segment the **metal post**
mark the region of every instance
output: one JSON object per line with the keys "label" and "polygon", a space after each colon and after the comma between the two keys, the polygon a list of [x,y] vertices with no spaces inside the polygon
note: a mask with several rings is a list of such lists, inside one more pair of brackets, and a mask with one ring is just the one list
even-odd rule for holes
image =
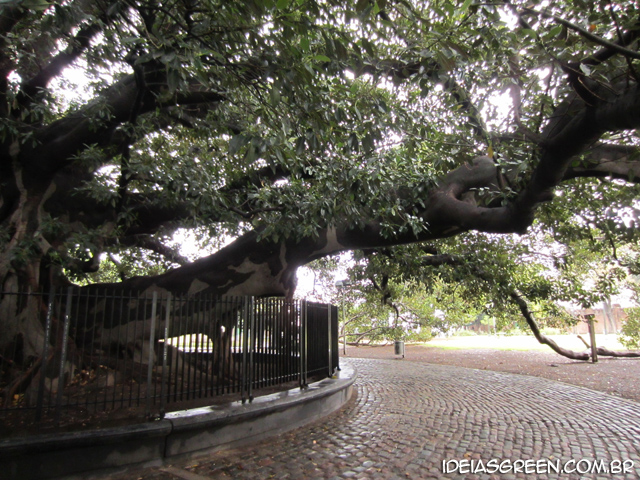
{"label": "metal post", "polygon": [[303,388],[303,368],[304,370],[303,363],[303,319],[304,315],[303,312],[305,300],[301,300],[299,306],[300,304],[300,313],[299,332],[298,336],[299,362],[298,368],[299,370],[299,384],[300,388]]}
{"label": "metal post", "polygon": [[[161,390],[160,407],[160,414],[162,418],[164,418],[165,412],[165,407],[167,392],[167,385],[168,381],[167,374],[168,344],[171,315],[170,316],[171,304],[171,293],[168,293],[166,308],[163,349],[162,370]],[[177,357],[177,353],[174,349],[174,353]]]}
{"label": "metal post", "polygon": [[41,420],[43,404],[43,397],[44,393],[48,351],[49,347],[52,318],[52,313],[54,305],[54,300],[55,290],[51,286],[49,294],[48,305],[45,326],[45,334],[41,364],[40,369],[40,373],[39,386],[37,396],[36,406],[35,421],[38,422]]}
{"label": "metal post", "polygon": [[249,373],[247,366],[247,355],[249,347],[249,338],[248,334],[249,324],[248,320],[249,314],[249,297],[245,297],[243,307],[242,330],[242,355],[241,378],[241,395],[242,403],[246,403],[247,396],[245,392],[248,390],[247,382]]}
{"label": "metal post", "polygon": [[332,324],[332,332],[334,328],[336,332],[335,339],[336,344],[336,349],[333,349],[333,345],[331,350],[336,352],[336,361],[335,370],[339,371],[341,370],[339,360],[339,308],[331,304],[330,303],[330,307],[333,313],[334,306],[336,314],[334,322],[335,328]]}
{"label": "metal post", "polygon": [[249,302],[250,302],[250,306],[248,318],[249,322],[248,329],[248,343],[250,348],[249,353],[249,365],[248,369],[249,373],[248,378],[248,393],[249,401],[252,402],[253,398],[253,388],[254,378],[253,379],[254,368],[255,335],[255,307],[255,301],[254,297],[250,297]]}
{"label": "metal post", "polygon": [[67,292],[67,297],[64,320],[60,361],[57,396],[56,401],[55,424],[58,425],[60,416],[60,411],[65,383],[65,365],[67,353],[67,346],[69,333],[73,287],[68,287]]}
{"label": "metal post", "polygon": [[152,297],[151,327],[150,331],[149,342],[148,368],[147,375],[147,417],[149,417],[151,413],[151,389],[153,370],[153,358],[154,348],[156,319],[157,307],[157,292],[154,290]]}
{"label": "metal post", "polygon": [[331,333],[332,327],[332,314],[331,316],[332,310],[330,303],[327,307],[328,312],[327,313],[327,320],[328,342],[328,373],[330,377],[333,376],[332,357],[332,337]]}
{"label": "metal post", "polygon": [[590,315],[588,322],[590,338],[592,355],[592,363],[598,363],[598,356],[596,343],[594,315]]}
{"label": "metal post", "polygon": [[300,338],[300,388],[303,388],[307,386],[307,313],[307,301],[302,299],[301,304]]}
{"label": "metal post", "polygon": [[305,299],[303,312],[304,314],[303,319],[304,323],[303,336],[303,341],[304,363],[304,386],[307,387],[308,385],[308,303]]}
{"label": "metal post", "polygon": [[343,340],[343,355],[346,356],[346,340],[347,336],[346,331],[346,323],[344,305],[344,290],[343,293],[341,303],[342,303],[341,308],[342,312]]}

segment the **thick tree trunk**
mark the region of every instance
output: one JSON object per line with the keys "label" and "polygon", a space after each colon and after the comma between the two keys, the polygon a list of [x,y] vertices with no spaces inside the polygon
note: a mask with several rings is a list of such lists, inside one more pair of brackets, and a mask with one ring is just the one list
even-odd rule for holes
{"label": "thick tree trunk", "polygon": [[10,237],[2,247],[0,258],[0,353],[20,343],[21,359],[27,359],[37,355],[43,346],[44,336],[40,313],[44,307],[41,297],[20,297],[13,295],[4,295],[4,292],[12,292],[39,291],[42,287],[46,288],[51,280],[42,276],[42,262],[52,247],[43,232],[46,216],[44,205],[56,189],[49,183],[42,183],[28,179],[23,180],[22,170],[14,165],[14,169],[7,173],[10,178],[4,179],[3,186],[16,192],[16,200],[0,225],[1,231],[9,233]]}

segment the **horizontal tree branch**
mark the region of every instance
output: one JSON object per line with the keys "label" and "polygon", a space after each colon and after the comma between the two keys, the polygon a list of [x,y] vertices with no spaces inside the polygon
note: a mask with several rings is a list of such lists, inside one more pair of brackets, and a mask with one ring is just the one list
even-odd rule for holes
{"label": "horizontal tree branch", "polygon": [[119,244],[131,247],[143,248],[159,254],[172,262],[182,266],[191,263],[190,259],[182,255],[175,249],[164,244],[159,240],[148,235],[133,235],[119,239]]}
{"label": "horizontal tree branch", "polygon": [[[613,351],[605,347],[596,347],[596,351],[599,356],[607,356],[621,358],[640,358],[640,352],[635,352],[631,351],[623,352]],[[591,345],[584,340],[582,336],[578,335],[578,339],[580,339],[586,347],[586,348],[591,349]]]}
{"label": "horizontal tree branch", "polygon": [[580,159],[576,159],[572,165],[566,171],[564,177],[565,180],[573,178],[586,177],[596,178],[609,177],[624,180],[628,182],[636,183],[640,182],[640,147],[629,145],[620,145],[598,144],[586,152]]}
{"label": "horizontal tree branch", "polygon": [[[21,89],[23,94],[27,97],[32,97],[41,89],[46,88],[50,81],[61,73],[67,67],[75,61],[89,45],[92,39],[103,30],[102,22],[95,22],[80,29],[73,39],[70,40],[70,46],[64,51],[58,54],[43,68],[32,78],[22,84]],[[107,21],[106,15],[102,15],[100,20]]]}
{"label": "horizontal tree branch", "polygon": [[[30,142],[22,147],[20,154],[21,161],[25,169],[35,178],[47,177],[69,164],[74,157],[87,145],[104,143],[111,135],[116,126],[128,120],[139,93],[139,86],[134,75],[128,75],[113,85],[103,94],[78,112],[57,121],[39,130],[36,134],[37,145],[32,147]],[[158,94],[166,83],[165,70],[153,65],[146,65],[144,74],[146,86],[154,85],[154,88],[146,88],[141,102],[140,115],[171,105],[189,105],[206,103],[211,104],[224,100],[225,96],[219,92],[203,90],[199,84],[194,83],[189,92],[181,92],[167,99]],[[108,113],[107,117],[98,122],[100,112]]]}
{"label": "horizontal tree branch", "polygon": [[522,10],[526,13],[529,13],[538,16],[552,19],[558,23],[568,28],[577,32],[582,36],[610,50],[631,58],[640,59],[640,53],[629,49],[617,43],[611,42],[598,36],[593,34],[587,30],[560,17],[546,12],[540,12],[527,7]]}

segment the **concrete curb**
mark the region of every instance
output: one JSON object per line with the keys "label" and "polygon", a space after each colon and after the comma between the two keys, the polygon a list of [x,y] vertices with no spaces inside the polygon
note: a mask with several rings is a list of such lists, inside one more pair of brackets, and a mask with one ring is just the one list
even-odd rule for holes
{"label": "concrete curb", "polygon": [[256,398],[250,403],[234,402],[226,405],[205,407],[168,413],[161,421],[114,428],[81,432],[39,435],[21,439],[0,440],[0,477],[18,480],[34,480],[58,478],[80,478],[120,470],[136,465],[160,465],[167,459],[203,453],[234,447],[284,432],[319,419],[339,409],[351,397],[357,372],[352,366],[343,361],[342,369],[336,378],[319,381],[302,390],[296,389]]}

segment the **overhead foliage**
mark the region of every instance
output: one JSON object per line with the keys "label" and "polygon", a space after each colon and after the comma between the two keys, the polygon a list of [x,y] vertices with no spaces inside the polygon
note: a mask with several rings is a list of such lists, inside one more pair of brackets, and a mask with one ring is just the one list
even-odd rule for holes
{"label": "overhead foliage", "polygon": [[[636,241],[640,108],[638,37],[640,26],[636,2],[559,2],[546,6],[524,1],[486,2],[443,0],[330,0],[168,1],[106,0],[49,2],[14,0],[0,3],[0,280],[2,289],[60,285],[121,261],[121,269],[102,280],[124,279],[120,288],[207,291],[218,294],[292,295],[297,267],[338,251],[359,250],[393,260],[396,268],[439,269],[425,283],[461,281],[481,304],[519,299],[559,300],[574,294],[583,305],[594,302],[598,294],[577,288],[587,267],[575,258],[593,254],[617,263],[598,274],[602,289],[611,291],[625,268],[637,265],[632,249],[619,249]],[[193,229],[221,244],[230,237],[238,239],[212,255],[191,263],[168,243],[179,228]],[[533,257],[528,244],[558,248],[563,282],[544,278],[545,261]],[[151,251],[177,268],[156,276],[138,276]],[[530,242],[493,236],[532,233]],[[6,329],[7,338],[18,334],[16,326]]]}

